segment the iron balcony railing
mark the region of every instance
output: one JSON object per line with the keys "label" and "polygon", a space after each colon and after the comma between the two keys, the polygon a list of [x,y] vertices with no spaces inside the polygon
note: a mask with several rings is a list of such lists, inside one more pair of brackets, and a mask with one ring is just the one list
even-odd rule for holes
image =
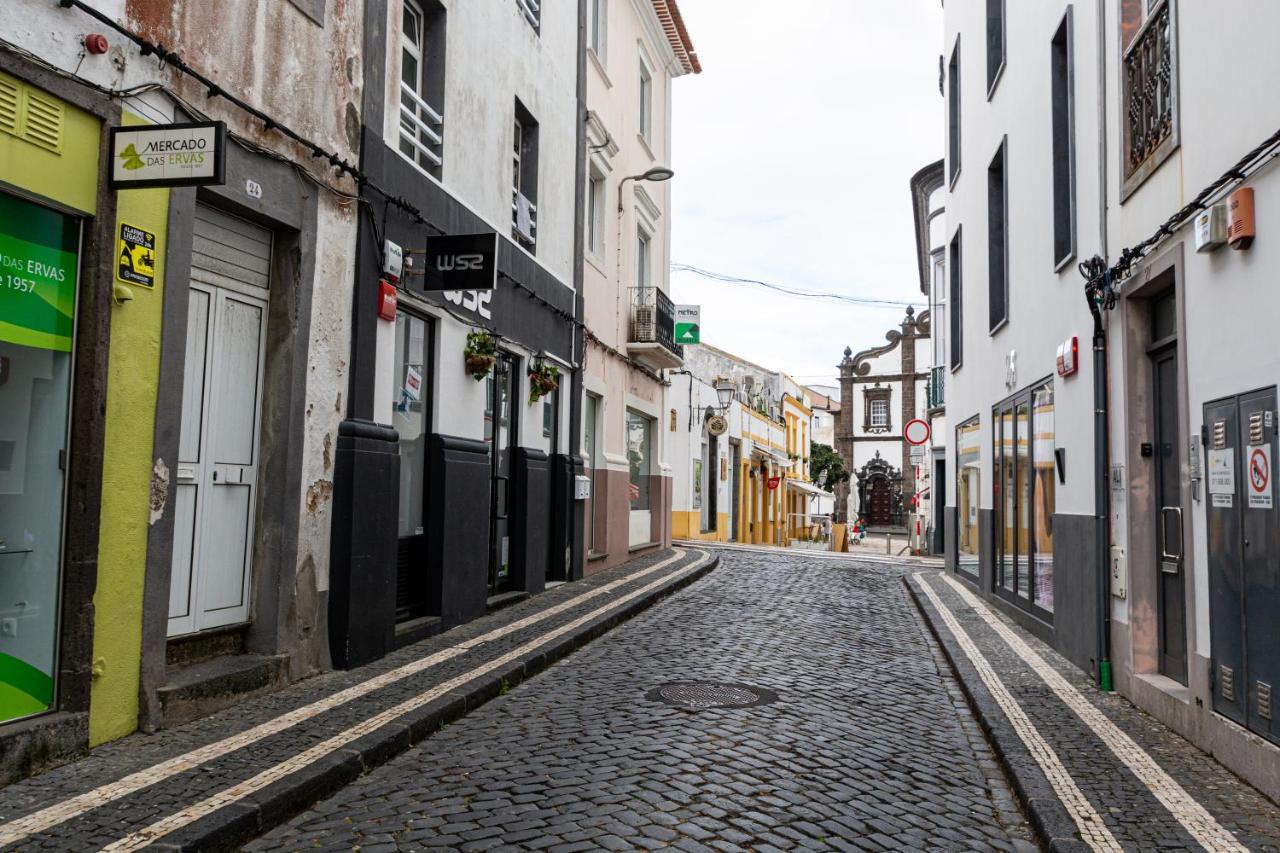
{"label": "iron balcony railing", "polygon": [[683,359],[683,346],[675,343],[674,336],[674,306],[667,294],[653,286],[631,287],[631,317],[629,341],[635,343],[657,343]]}
{"label": "iron balcony railing", "polygon": [[517,5],[528,22],[536,29],[540,26],[540,5],[539,0],[516,0]]}
{"label": "iron balcony railing", "polygon": [[946,370],[944,366],[931,367],[928,388],[928,407],[933,410],[945,406],[945,374]]}
{"label": "iron balcony railing", "polygon": [[1123,69],[1126,134],[1127,138],[1125,172],[1126,177],[1136,173],[1174,132],[1174,52],[1170,4],[1167,0],[1151,11],[1149,18],[1123,56]]}
{"label": "iron balcony railing", "polygon": [[409,147],[401,146],[404,153],[410,156],[421,166],[428,169],[441,167],[443,151],[443,117],[414,91],[405,81],[400,84],[401,91],[400,116],[400,139]]}
{"label": "iron balcony railing", "polygon": [[[512,222],[515,235],[527,246],[532,246],[536,244],[537,212],[537,206],[530,200],[524,197],[518,190],[513,188],[512,215]],[[527,222],[522,222],[521,209],[522,204],[527,206],[528,216]]]}

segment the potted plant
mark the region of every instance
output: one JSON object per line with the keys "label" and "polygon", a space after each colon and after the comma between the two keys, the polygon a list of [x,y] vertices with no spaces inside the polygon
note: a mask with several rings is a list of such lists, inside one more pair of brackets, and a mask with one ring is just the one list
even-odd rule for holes
{"label": "potted plant", "polygon": [[553,392],[558,388],[560,372],[558,368],[543,361],[539,361],[531,365],[528,373],[530,384],[529,405],[534,405],[544,396]]}
{"label": "potted plant", "polygon": [[468,333],[464,353],[465,367],[467,374],[477,381],[485,379],[493,368],[497,360],[496,340],[488,331],[477,330]]}

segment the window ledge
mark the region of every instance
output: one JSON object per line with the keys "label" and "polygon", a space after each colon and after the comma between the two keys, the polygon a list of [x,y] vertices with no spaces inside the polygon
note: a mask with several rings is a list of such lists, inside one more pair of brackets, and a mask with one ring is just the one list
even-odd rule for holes
{"label": "window ledge", "polygon": [[1007,64],[1007,57],[1003,57],[988,87],[986,95],[986,100],[990,102],[1001,80]]}
{"label": "window ledge", "polygon": [[605,261],[602,255],[587,250],[584,254],[584,258],[596,271],[605,276],[609,276],[609,272],[605,268]]}
{"label": "window ledge", "polygon": [[1003,329],[1009,325],[1009,320],[1007,316],[989,329],[989,336],[993,337]]}
{"label": "window ledge", "polygon": [[651,162],[656,162],[657,159],[653,151],[649,140],[641,133],[637,133],[636,137]]}
{"label": "window ledge", "polygon": [[598,55],[594,49],[588,48],[587,53],[592,63],[602,79],[602,81],[607,89],[613,89],[613,84],[605,66],[605,59]]}

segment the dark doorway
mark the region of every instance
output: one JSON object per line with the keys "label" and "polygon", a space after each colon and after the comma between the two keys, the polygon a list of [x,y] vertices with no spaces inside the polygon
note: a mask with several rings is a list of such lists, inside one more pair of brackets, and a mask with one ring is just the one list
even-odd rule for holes
{"label": "dark doorway", "polygon": [[718,440],[716,436],[709,433],[707,447],[706,475],[707,487],[706,496],[707,518],[706,532],[715,532],[718,528],[718,488],[720,480],[718,469],[719,456],[718,451]]}
{"label": "dark doorway", "polygon": [[1183,523],[1181,503],[1180,436],[1178,409],[1178,381],[1175,294],[1171,291],[1153,300],[1153,344],[1148,350],[1152,363],[1154,413],[1152,442],[1154,467],[1155,511],[1154,528],[1156,532],[1159,659],[1159,673],[1183,684],[1187,684],[1185,578],[1183,554]]}
{"label": "dark doorway", "polygon": [[741,443],[730,441],[730,468],[729,472],[730,480],[730,518],[729,541],[738,541],[738,536],[740,493]]}
{"label": "dark doorway", "polygon": [[514,407],[518,394],[519,375],[515,358],[506,353],[500,353],[488,382],[485,421],[485,441],[490,445],[491,475],[489,594],[493,596],[511,591],[512,577],[510,562],[509,520],[511,513],[511,474],[514,451],[517,444],[517,426]]}
{"label": "dark doorway", "polygon": [[930,546],[931,553],[936,554],[944,553],[945,498],[946,466],[945,458],[939,458],[934,460],[934,470],[930,487],[931,506],[933,510],[933,525]]}
{"label": "dark doorway", "polygon": [[397,315],[392,397],[392,423],[399,437],[400,466],[398,531],[399,535],[396,580],[396,622],[402,623],[438,612],[438,601],[433,604],[426,566],[425,510],[431,399],[434,372],[430,360],[432,351],[431,326],[425,319],[402,309]]}

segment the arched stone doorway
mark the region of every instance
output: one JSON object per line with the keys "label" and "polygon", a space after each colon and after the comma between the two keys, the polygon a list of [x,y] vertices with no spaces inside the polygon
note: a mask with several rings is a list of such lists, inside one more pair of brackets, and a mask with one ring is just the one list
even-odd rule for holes
{"label": "arched stone doorway", "polygon": [[880,456],[878,450],[874,458],[866,463],[856,474],[858,485],[859,515],[870,528],[901,527],[904,523],[904,507],[902,495],[902,472]]}

